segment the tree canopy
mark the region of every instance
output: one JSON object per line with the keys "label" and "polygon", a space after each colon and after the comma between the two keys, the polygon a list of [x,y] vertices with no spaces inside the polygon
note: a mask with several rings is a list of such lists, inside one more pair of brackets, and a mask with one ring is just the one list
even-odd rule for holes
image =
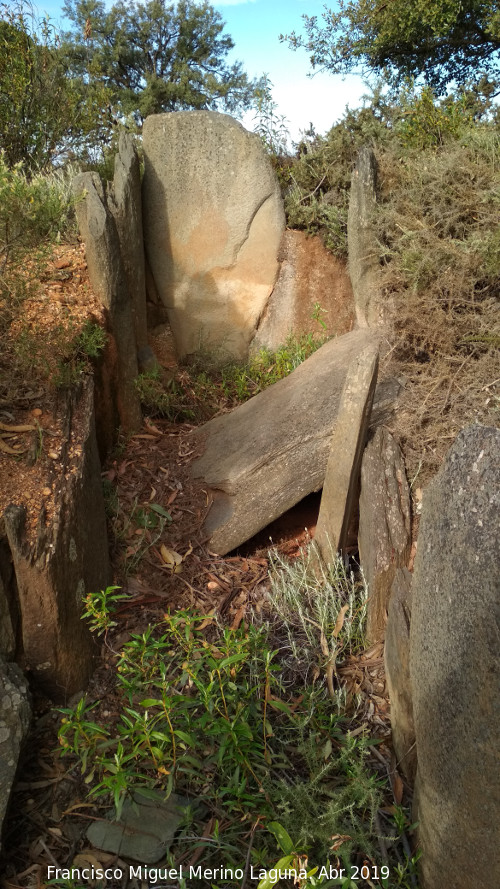
{"label": "tree canopy", "polygon": [[99,95],[97,103],[95,89],[70,76],[59,49],[57,34],[47,20],[37,21],[31,8],[21,0],[15,4],[0,3],[0,146],[10,167],[21,162],[27,170],[43,169],[57,158],[58,154],[82,145],[89,136],[94,139],[101,125],[97,108],[102,108],[104,98]]}
{"label": "tree canopy", "polygon": [[148,114],[186,109],[215,109],[221,107],[231,112],[250,106],[256,85],[249,81],[239,62],[229,65],[226,60],[234,45],[232,40],[224,31],[225,24],[220,15],[208,2],[149,0],[144,3],[118,1],[109,10],[103,0],[65,0],[64,13],[74,27],[64,35],[63,49],[74,73],[100,82],[109,90],[119,114],[133,115],[139,124]]}
{"label": "tree canopy", "polygon": [[304,15],[305,35],[294,33],[281,37],[295,49],[301,47],[309,51],[312,68],[323,68],[335,73],[345,74],[356,69],[383,74],[396,84],[407,78],[422,76],[436,93],[443,93],[450,82],[461,85],[473,79],[488,78],[498,83],[500,79],[500,9],[497,0],[340,0],[338,13],[326,8],[321,17]]}

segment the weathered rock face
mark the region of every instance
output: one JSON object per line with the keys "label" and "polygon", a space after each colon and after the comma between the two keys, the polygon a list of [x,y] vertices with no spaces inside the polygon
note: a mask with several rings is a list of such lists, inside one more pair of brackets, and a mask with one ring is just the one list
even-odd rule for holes
{"label": "weathered rock face", "polygon": [[440,889],[445,886],[455,889],[486,889],[500,885],[500,858],[498,854],[498,825],[500,821],[500,543],[498,519],[500,514],[500,430],[476,425],[460,432],[441,470],[424,493],[418,548],[414,570],[410,640],[410,666],[418,762],[415,799],[419,839],[422,848],[421,881],[422,889]]}
{"label": "weathered rock face", "polygon": [[[247,540],[314,490],[319,490],[323,485],[332,436],[348,366],[374,339],[368,331],[358,330],[328,342],[287,377],[226,415],[215,418],[193,433],[195,443],[205,442],[204,454],[193,464],[193,475],[212,489],[215,498],[206,520],[205,530],[210,539],[210,548],[223,555]],[[398,388],[392,381],[379,385],[375,397],[371,423],[379,422],[384,410],[392,407]]]}
{"label": "weathered rock face", "polygon": [[413,787],[417,765],[411,689],[410,664],[411,587],[412,576],[406,568],[398,568],[393,581],[389,604],[384,653],[387,685],[390,699],[392,738],[398,766]]}
{"label": "weathered rock face", "polygon": [[143,213],[145,240],[149,262],[159,294],[167,308],[179,358],[204,348],[240,359],[247,357],[248,347],[275,282],[278,271],[278,250],[284,227],[284,212],[278,185],[270,163],[258,138],[228,116],[214,112],[193,111],[154,115],[146,119],[143,130],[145,169],[143,184]]}
{"label": "weathered rock face", "polygon": [[314,540],[317,549],[325,562],[329,562],[332,552],[343,551],[346,545],[348,529],[359,491],[359,479],[362,455],[368,431],[378,372],[378,343],[371,343],[354,359],[348,370],[332,437],[319,514]]}
{"label": "weathered rock face", "polygon": [[28,732],[31,718],[31,710],[27,683],[19,667],[14,664],[8,664],[0,657],[0,834],[17,768],[21,749]]}
{"label": "weathered rock face", "polygon": [[139,160],[131,134],[122,133],[119,138],[118,153],[115,158],[114,180],[112,188],[108,188],[107,200],[109,209],[114,217],[119,238],[120,249],[132,306],[136,344],[138,352],[148,346],[146,312],[146,291],[142,212],[141,180]]}
{"label": "weathered rock face", "polygon": [[379,251],[373,217],[376,205],[376,184],[377,170],[375,156],[370,148],[364,147],[359,150],[356,164],[352,175],[348,217],[348,265],[354,296],[358,324],[362,327],[377,327],[383,319],[383,310],[380,280]]}
{"label": "weathered rock face", "polygon": [[[252,353],[265,347],[275,351],[285,342],[289,334],[300,335],[314,330],[319,334],[323,332],[330,336],[344,334],[353,329],[355,319],[354,302],[350,280],[345,265],[325,248],[319,236],[308,236],[302,231],[288,230],[284,233],[279,253],[280,267],[279,275],[251,345]],[[318,305],[321,311],[318,316],[321,322],[313,320]]]}
{"label": "weathered rock face", "polygon": [[64,450],[59,457],[61,485],[54,518],[45,526],[42,512],[37,541],[29,544],[24,534],[25,512],[23,507],[12,505],[5,510],[4,519],[16,576],[22,623],[22,641],[25,660],[39,686],[56,701],[63,701],[71,694],[84,688],[92,672],[95,644],[87,627],[81,619],[84,595],[107,586],[110,577],[105,514],[94,423],[92,385],[87,383],[79,404],[69,403],[67,407],[68,422]]}
{"label": "weathered rock face", "polygon": [[115,221],[108,207],[100,179],[96,173],[83,173],[76,176],[73,184],[78,224],[85,247],[91,285],[108,310],[111,332],[116,343],[117,382],[114,396],[122,428],[128,432],[137,431],[142,422],[140,404],[134,382],[138,374],[137,354],[131,296],[129,291],[126,272],[122,260],[119,239]]}
{"label": "weathered rock face", "polygon": [[361,470],[361,488],[359,506],[359,526],[358,539],[360,562],[368,588],[369,597],[368,602],[366,635],[368,644],[373,644],[384,639],[387,612],[392,584],[397,568],[406,566],[410,555],[411,539],[411,517],[410,496],[403,458],[400,448],[388,430],[380,428],[375,433],[364,452]]}

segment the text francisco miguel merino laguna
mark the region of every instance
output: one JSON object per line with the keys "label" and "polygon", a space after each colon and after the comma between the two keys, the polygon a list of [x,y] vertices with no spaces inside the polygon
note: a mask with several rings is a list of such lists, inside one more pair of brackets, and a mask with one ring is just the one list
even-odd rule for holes
{"label": "text francisco miguel merino laguna", "polygon": [[[215,868],[206,868],[202,866],[191,866],[187,867],[180,865],[176,868],[163,867],[159,868],[153,868],[138,865],[129,867],[128,879],[134,877],[147,882],[151,885],[164,880],[198,879],[232,881],[242,881],[244,874],[244,869],[219,867]],[[116,867],[100,868],[92,866],[81,868],[61,868],[49,865],[47,869],[47,878],[85,881],[104,880],[112,880],[121,881],[126,874],[121,868]],[[304,879],[308,876],[306,870],[287,869],[276,872],[276,879]],[[333,879],[345,876],[344,868],[337,869],[330,866],[321,869],[322,873],[316,875]],[[252,880],[262,880],[268,873],[271,877],[275,876],[274,871],[269,871],[251,866],[247,875]]]}

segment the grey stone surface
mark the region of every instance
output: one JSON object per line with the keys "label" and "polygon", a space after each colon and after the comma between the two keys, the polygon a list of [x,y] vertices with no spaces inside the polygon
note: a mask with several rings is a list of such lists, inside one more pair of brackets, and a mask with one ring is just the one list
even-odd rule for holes
{"label": "grey stone surface", "polygon": [[31,709],[27,683],[19,667],[14,664],[8,664],[0,656],[0,836],[9,801],[11,790],[15,777],[21,750],[29,729],[31,718]]}
{"label": "grey stone surface", "polygon": [[278,251],[285,223],[283,206],[278,183],[260,140],[227,115],[205,111],[190,111],[151,116],[145,120],[143,130],[145,169],[143,184],[143,216],[146,250],[158,292],[167,308],[179,358],[207,349],[222,360],[229,356],[243,360],[274,285],[278,271]]}
{"label": "grey stone surface", "polygon": [[397,568],[407,566],[411,545],[411,516],[410,495],[403,457],[399,446],[387,429],[379,428],[366,446],[361,468],[361,487],[359,505],[359,524],[358,541],[360,562],[369,590],[366,636],[368,645],[384,639],[387,612],[392,584]]}
{"label": "grey stone surface", "polygon": [[424,492],[419,539],[414,571],[410,641],[410,666],[418,763],[415,797],[419,841],[422,849],[421,878],[422,889],[442,889],[443,885],[455,889],[489,889],[500,884],[500,857],[498,853],[498,827],[500,823],[500,484],[500,430],[475,424],[461,431],[438,474]]}
{"label": "grey stone surface", "polygon": [[185,810],[189,803],[188,799],[172,792],[166,800],[163,794],[157,792],[157,800],[145,797],[137,790],[132,801],[126,798],[119,820],[99,821],[93,822],[87,831],[88,840],[97,848],[118,855],[122,855],[144,865],[154,864],[163,859],[185,814]]}
{"label": "grey stone surface", "polygon": [[410,675],[410,633],[412,600],[411,591],[412,576],[406,568],[397,568],[393,582],[389,604],[384,653],[387,687],[389,692],[393,746],[396,754],[398,769],[403,772],[410,785],[414,786],[417,762]]}
{"label": "grey stone surface", "polygon": [[359,480],[362,456],[368,431],[378,372],[378,343],[369,343],[350,365],[346,377],[332,436],[317,525],[314,540],[316,548],[327,564],[333,552],[345,550],[348,530],[359,492]]}
{"label": "grey stone surface", "polygon": [[96,173],[82,173],[75,177],[73,184],[78,224],[85,248],[90,280],[93,289],[108,311],[110,328],[116,344],[117,383],[114,395],[117,405],[121,425],[125,432],[134,432],[140,428],[142,421],[139,397],[136,391],[134,381],[138,374],[138,370],[132,302],[122,258],[116,223],[108,207],[100,179]]}
{"label": "grey stone surface", "polygon": [[[276,351],[286,340],[289,335],[299,336],[313,331],[318,335],[341,335],[353,329],[355,319],[354,300],[350,281],[345,264],[327,250],[319,236],[309,236],[304,232],[288,229],[283,236],[279,254],[280,270],[276,283],[251,344],[252,354],[264,348]],[[313,318],[319,306],[321,323]]]}
{"label": "grey stone surface", "polygon": [[373,151],[365,145],[360,149],[352,176],[348,215],[348,265],[354,296],[358,324],[362,327],[376,327],[386,320],[381,290],[379,257],[380,251],[378,246],[374,221],[374,214],[377,202],[376,193],[377,166]]}
{"label": "grey stone surface", "polygon": [[122,133],[119,138],[118,152],[115,158],[114,178],[112,187],[108,189],[108,206],[114,217],[119,238],[120,249],[132,306],[136,345],[138,351],[147,346],[146,289],[143,233],[140,164],[131,134]]}
{"label": "grey stone surface", "polygon": [[69,395],[65,413],[67,421],[63,448],[59,456],[58,485],[54,515],[49,522],[42,509],[36,540],[27,540],[25,532],[26,508],[12,504],[5,510],[4,519],[16,576],[22,623],[22,639],[25,661],[39,687],[57,702],[65,701],[69,695],[85,686],[92,672],[97,647],[85,622],[81,620],[84,595],[106,587],[110,577],[105,511],[95,433],[92,383],[89,378],[77,403]]}
{"label": "grey stone surface", "polygon": [[[192,466],[193,477],[200,478],[210,488],[215,498],[205,522],[205,531],[210,540],[210,547],[222,555],[244,542],[311,492],[322,488],[330,449],[331,440],[348,366],[360,352],[375,340],[369,331],[359,330],[329,341],[288,376],[228,414],[213,419],[193,433],[193,447],[204,443],[204,453]],[[394,381],[387,381],[377,386],[371,423],[378,423],[392,408],[399,388]]]}

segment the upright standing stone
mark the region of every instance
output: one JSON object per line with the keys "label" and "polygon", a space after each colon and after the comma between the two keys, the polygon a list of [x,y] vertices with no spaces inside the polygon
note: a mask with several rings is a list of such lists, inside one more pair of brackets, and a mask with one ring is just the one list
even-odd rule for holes
{"label": "upright standing stone", "polygon": [[204,111],[191,111],[150,116],[145,120],[143,131],[145,162],[143,186],[143,213],[146,251],[158,291],[167,308],[179,358],[202,349],[210,349],[216,356],[244,359],[275,282],[278,271],[278,251],[285,224],[283,206],[278,183],[260,140],[227,115]]}
{"label": "upright standing stone", "polygon": [[314,539],[315,545],[325,563],[329,562],[333,553],[342,552],[346,546],[348,529],[359,490],[359,479],[362,455],[367,437],[378,372],[378,343],[371,342],[350,364],[345,381],[337,417],[332,436],[317,525]]}
{"label": "upright standing stone", "polygon": [[403,773],[413,788],[415,779],[417,758],[416,749],[411,687],[410,664],[411,588],[412,574],[405,568],[398,568],[393,581],[389,604],[384,650],[384,657],[387,686],[389,692],[392,736],[393,745],[397,760],[398,769]]}
{"label": "upright standing stone", "polygon": [[418,549],[415,562],[410,640],[410,667],[418,763],[415,797],[419,841],[422,849],[421,868],[421,889],[471,889],[490,889],[500,885],[499,825],[500,818],[500,430],[475,424],[460,432],[441,469],[424,493]]}
{"label": "upright standing stone", "polygon": [[120,249],[132,305],[137,352],[148,347],[146,309],[146,290],[143,233],[141,183],[139,158],[131,135],[123,133],[119,137],[118,152],[115,158],[115,165],[113,185],[108,190],[108,206],[115,220],[120,244]]}
{"label": "upright standing stone", "polygon": [[91,379],[86,384],[79,402],[68,401],[66,408],[67,423],[63,445],[59,458],[59,479],[54,514],[49,522],[41,511],[38,534],[28,538],[25,527],[26,509],[13,503],[5,510],[4,519],[16,577],[21,618],[23,652],[26,664],[39,687],[57,702],[64,701],[75,692],[85,688],[93,669],[96,646],[87,625],[81,619],[85,595],[106,588],[110,575],[105,510],[95,432],[93,405],[93,387]]}
{"label": "upright standing stone", "polygon": [[382,319],[382,299],[380,279],[379,249],[374,222],[374,214],[376,206],[376,187],[377,169],[375,157],[371,149],[365,146],[360,149],[352,176],[348,215],[348,265],[354,296],[358,324],[362,327],[377,327]]}
{"label": "upright standing stone", "polygon": [[75,177],[73,184],[78,224],[85,248],[90,280],[93,289],[108,311],[111,331],[116,343],[117,381],[115,396],[122,428],[127,432],[137,431],[142,422],[140,402],[135,386],[135,380],[138,374],[137,354],[131,296],[122,259],[119,239],[115,221],[108,208],[101,181],[96,173],[82,173]]}
{"label": "upright standing stone", "polygon": [[366,631],[367,641],[370,645],[384,639],[386,619],[392,585],[397,569],[406,566],[410,555],[411,537],[410,495],[402,452],[388,429],[378,428],[366,447],[361,467],[361,488],[359,506],[359,526],[358,539],[360,562],[368,588],[367,627]]}

